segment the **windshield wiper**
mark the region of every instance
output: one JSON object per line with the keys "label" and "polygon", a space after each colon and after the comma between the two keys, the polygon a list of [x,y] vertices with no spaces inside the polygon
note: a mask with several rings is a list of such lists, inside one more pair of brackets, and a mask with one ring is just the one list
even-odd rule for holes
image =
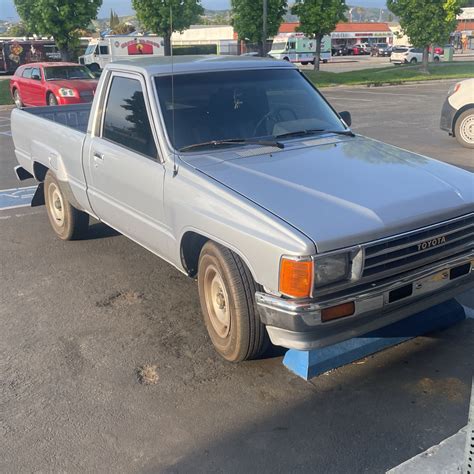
{"label": "windshield wiper", "polygon": [[275,136],[274,138],[278,139],[283,138],[302,136],[314,134],[330,133],[348,136],[355,137],[355,134],[350,130],[337,130],[315,129],[309,129],[305,130],[302,130],[283,133]]}
{"label": "windshield wiper", "polygon": [[224,139],[222,140],[216,140],[205,142],[193,144],[183,147],[179,149],[180,152],[187,151],[197,148],[209,146],[237,145],[244,145],[251,144],[265,146],[276,147],[282,149],[285,145],[275,140],[239,139]]}

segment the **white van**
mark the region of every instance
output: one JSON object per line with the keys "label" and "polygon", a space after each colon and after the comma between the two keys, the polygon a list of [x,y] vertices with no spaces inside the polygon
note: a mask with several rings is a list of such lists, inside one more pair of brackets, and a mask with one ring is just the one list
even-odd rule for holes
{"label": "white van", "polygon": [[[316,50],[316,40],[305,37],[303,33],[289,33],[287,34],[280,34],[273,39],[272,47],[269,53],[270,56],[276,59],[281,59],[289,61],[293,63],[300,63],[303,65],[310,63],[314,63],[314,58]],[[320,59],[325,63],[331,58],[331,37],[328,35],[323,37],[321,47]]]}
{"label": "white van", "polygon": [[79,57],[79,63],[88,66],[91,70],[96,71],[103,69],[106,64],[125,57],[147,55],[164,56],[164,45],[162,37],[152,36],[108,35],[103,38],[91,40],[85,52],[85,54]]}

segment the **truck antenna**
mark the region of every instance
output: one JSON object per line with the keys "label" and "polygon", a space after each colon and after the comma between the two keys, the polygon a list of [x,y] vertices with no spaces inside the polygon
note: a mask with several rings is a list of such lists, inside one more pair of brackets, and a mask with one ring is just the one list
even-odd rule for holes
{"label": "truck antenna", "polygon": [[173,48],[172,44],[171,37],[173,30],[173,20],[172,7],[170,3],[170,34],[169,41],[171,61],[171,100],[172,124],[173,158],[173,177],[176,177],[178,170],[176,158],[175,143],[175,108],[174,85],[174,61]]}

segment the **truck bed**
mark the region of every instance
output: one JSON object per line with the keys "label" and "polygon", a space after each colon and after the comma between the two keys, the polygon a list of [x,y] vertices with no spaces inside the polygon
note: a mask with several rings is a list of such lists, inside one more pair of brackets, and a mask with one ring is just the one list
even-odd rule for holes
{"label": "truck bed", "polygon": [[56,106],[32,107],[22,109],[23,111],[63,125],[85,133],[87,130],[87,126],[92,105],[90,102],[85,104],[60,105]]}

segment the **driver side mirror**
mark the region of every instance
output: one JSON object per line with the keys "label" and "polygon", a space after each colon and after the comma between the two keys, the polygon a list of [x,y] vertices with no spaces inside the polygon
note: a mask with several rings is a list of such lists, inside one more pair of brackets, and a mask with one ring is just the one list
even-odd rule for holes
{"label": "driver side mirror", "polygon": [[350,127],[352,123],[351,115],[350,112],[346,111],[343,111],[339,113],[340,118],[345,122],[348,127]]}

